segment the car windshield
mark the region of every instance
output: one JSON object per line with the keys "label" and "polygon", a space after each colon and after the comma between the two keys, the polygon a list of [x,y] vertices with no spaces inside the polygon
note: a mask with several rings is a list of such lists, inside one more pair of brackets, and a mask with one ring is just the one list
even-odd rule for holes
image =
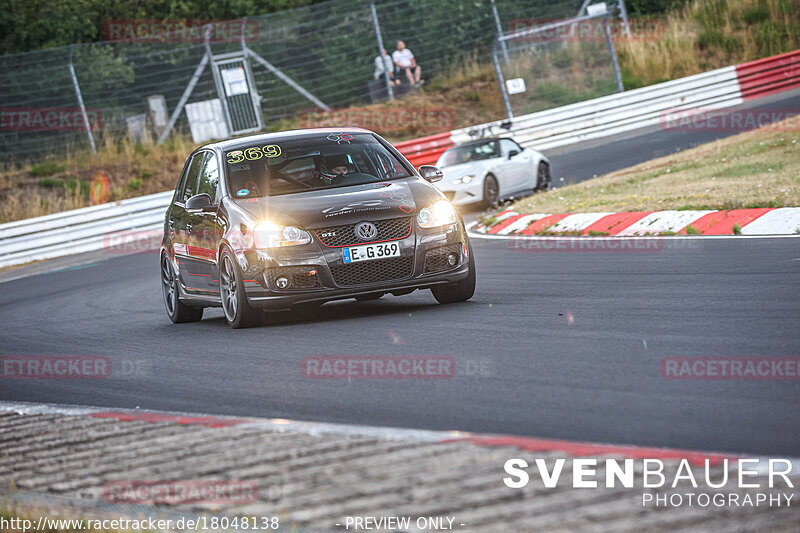
{"label": "car windshield", "polygon": [[229,193],[236,198],[271,196],[314,190],[364,184],[407,177],[411,175],[398,158],[369,133],[324,133],[317,135],[302,135],[237,147],[224,153]]}
{"label": "car windshield", "polygon": [[499,157],[499,142],[496,140],[489,140],[489,141],[453,147],[442,154],[436,164],[437,167],[442,167]]}

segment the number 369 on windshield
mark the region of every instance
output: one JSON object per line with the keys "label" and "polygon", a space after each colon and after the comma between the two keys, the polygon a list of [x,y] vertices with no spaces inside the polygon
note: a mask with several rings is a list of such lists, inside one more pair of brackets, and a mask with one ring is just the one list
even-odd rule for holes
{"label": "number 369 on windshield", "polygon": [[262,147],[252,147],[242,150],[237,150],[226,153],[226,162],[230,164],[239,163],[246,160],[254,161],[263,158],[274,158],[280,156],[282,152],[280,146],[276,145],[266,145]]}

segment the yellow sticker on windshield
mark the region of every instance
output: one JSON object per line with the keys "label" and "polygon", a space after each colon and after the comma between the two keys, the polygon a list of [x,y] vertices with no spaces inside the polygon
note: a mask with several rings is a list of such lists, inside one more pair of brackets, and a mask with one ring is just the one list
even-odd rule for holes
{"label": "yellow sticker on windshield", "polygon": [[242,150],[235,150],[227,153],[227,163],[232,164],[238,163],[243,161],[246,159],[252,161],[258,160],[262,158],[274,158],[280,156],[282,152],[280,146],[276,145],[266,145],[262,147],[253,147]]}

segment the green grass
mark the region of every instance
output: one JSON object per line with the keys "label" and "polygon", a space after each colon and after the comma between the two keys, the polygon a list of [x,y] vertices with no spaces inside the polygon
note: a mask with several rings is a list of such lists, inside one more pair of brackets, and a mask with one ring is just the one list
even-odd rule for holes
{"label": "green grass", "polygon": [[513,204],[512,208],[521,213],[557,213],[683,210],[724,210],[750,208],[800,206],[800,132],[791,129],[791,123],[787,122],[732,136],[576,184],[564,186],[523,199]]}
{"label": "green grass", "polygon": [[46,160],[36,164],[31,167],[30,172],[33,175],[38,177],[49,176],[63,172],[66,170],[66,165],[62,163],[51,160]]}

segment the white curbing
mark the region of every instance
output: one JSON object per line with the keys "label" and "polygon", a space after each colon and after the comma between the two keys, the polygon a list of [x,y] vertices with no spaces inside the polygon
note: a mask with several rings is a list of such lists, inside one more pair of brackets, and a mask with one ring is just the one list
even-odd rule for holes
{"label": "white curbing", "polygon": [[546,214],[532,214],[523,216],[496,233],[500,235],[505,235],[519,232],[525,229],[531,223],[547,216]]}
{"label": "white curbing", "polygon": [[574,231],[581,231],[585,229],[602,218],[609,215],[614,214],[611,212],[605,212],[603,213],[581,213],[569,215],[548,229],[551,231],[559,232]]}
{"label": "white curbing", "polygon": [[742,234],[749,235],[784,233],[794,234],[800,232],[800,208],[778,208],[763,215],[749,224],[742,227]]}
{"label": "white curbing", "polygon": [[710,210],[708,211],[667,211],[655,212],[645,217],[619,232],[618,235],[622,236],[626,236],[650,234],[659,234],[663,232],[677,232],[691,224],[706,214],[715,212]]}

